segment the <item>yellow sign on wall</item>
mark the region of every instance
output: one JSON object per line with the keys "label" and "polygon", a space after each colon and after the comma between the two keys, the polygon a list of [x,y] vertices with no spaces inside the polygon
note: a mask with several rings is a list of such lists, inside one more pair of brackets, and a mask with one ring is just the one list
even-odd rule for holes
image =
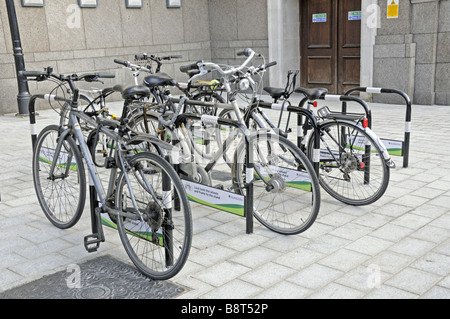
{"label": "yellow sign on wall", "polygon": [[399,10],[399,0],[387,0],[387,18],[390,19],[394,18],[398,18]]}

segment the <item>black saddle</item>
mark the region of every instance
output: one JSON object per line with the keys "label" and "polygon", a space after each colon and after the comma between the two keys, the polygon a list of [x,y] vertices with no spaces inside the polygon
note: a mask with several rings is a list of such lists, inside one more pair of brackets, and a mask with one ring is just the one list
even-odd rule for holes
{"label": "black saddle", "polygon": [[282,88],[268,87],[264,87],[264,91],[266,91],[270,96],[276,100],[283,96],[285,94],[286,90]]}
{"label": "black saddle", "polygon": [[295,89],[295,92],[304,94],[309,100],[315,100],[319,98],[324,94],[328,93],[328,90],[325,88],[305,88],[299,87]]}
{"label": "black saddle", "polygon": [[150,96],[150,89],[147,87],[142,85],[132,86],[124,89],[121,85],[115,85],[113,89],[118,92],[122,93],[122,98],[126,100],[129,99],[138,99],[148,97]]}
{"label": "black saddle", "polygon": [[171,85],[169,86],[174,86],[176,83],[174,79],[168,75],[164,73],[158,73],[145,77],[144,81],[143,81],[145,85],[149,87],[162,86]]}

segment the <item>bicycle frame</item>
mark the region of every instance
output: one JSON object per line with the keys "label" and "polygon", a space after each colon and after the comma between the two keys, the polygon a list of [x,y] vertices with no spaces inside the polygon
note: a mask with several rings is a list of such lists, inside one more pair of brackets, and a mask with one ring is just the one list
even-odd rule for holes
{"label": "bicycle frame", "polygon": [[[180,128],[182,124],[188,123],[188,120],[200,121],[203,123],[210,123],[222,125],[232,126],[238,129],[237,131],[242,133],[247,139],[249,133],[246,126],[232,120],[221,118],[217,116],[205,115],[200,115],[193,113],[188,113],[182,112],[177,117],[174,123],[176,128]],[[210,172],[223,155],[229,148],[236,135],[230,135],[223,144],[223,147],[219,149],[205,167],[206,172]],[[185,100],[184,104],[210,107],[214,107],[228,109],[232,109],[232,105],[221,103],[216,103],[192,100]],[[191,151],[190,143],[195,143],[193,138],[188,130],[186,130],[187,135],[182,134],[184,144],[183,150]],[[171,98],[170,101],[174,103],[180,103],[180,99]],[[188,139],[187,144],[184,140]],[[176,134],[177,138],[180,134]],[[193,153],[183,155],[189,155]]]}
{"label": "bicycle frame", "polygon": [[[192,120],[213,123],[221,125],[228,125],[234,127],[244,135],[243,143],[245,143],[246,155],[245,164],[247,168],[246,181],[244,186],[247,195],[244,199],[244,216],[246,219],[246,233],[248,234],[253,233],[253,184],[254,176],[253,172],[254,168],[253,153],[249,151],[249,140],[250,134],[246,126],[231,120],[221,118],[217,116],[205,115],[200,115],[192,113],[184,113],[178,115],[174,123],[176,127],[180,127],[182,123],[186,123],[187,121]],[[208,163],[205,168],[207,172],[211,171],[221,157],[231,144],[231,140],[235,138],[233,136],[228,137],[223,146]],[[216,107],[220,106],[226,108],[230,108],[230,105],[226,104],[190,100],[186,100],[184,103],[202,106]],[[172,102],[177,103],[181,101],[178,99],[170,99]],[[193,141],[189,134],[188,138]],[[178,163],[177,158],[174,162]]]}

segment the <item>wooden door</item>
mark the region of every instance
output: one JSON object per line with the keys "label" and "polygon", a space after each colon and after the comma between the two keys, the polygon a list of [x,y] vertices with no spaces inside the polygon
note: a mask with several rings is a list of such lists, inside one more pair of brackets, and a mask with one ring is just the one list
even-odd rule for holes
{"label": "wooden door", "polygon": [[337,58],[338,90],[336,93],[343,93],[347,90],[354,87],[359,86],[360,78],[360,49],[361,27],[361,0],[340,0],[338,7],[338,23],[337,27],[338,37],[338,60]]}
{"label": "wooden door", "polygon": [[343,94],[346,89],[359,85],[360,69],[361,0],[301,0],[300,4],[301,50],[301,87],[326,87],[330,93]]}

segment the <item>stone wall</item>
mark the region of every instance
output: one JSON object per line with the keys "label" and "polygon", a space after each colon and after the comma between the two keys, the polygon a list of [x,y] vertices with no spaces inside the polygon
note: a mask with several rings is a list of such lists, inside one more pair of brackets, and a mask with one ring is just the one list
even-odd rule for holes
{"label": "stone wall", "polygon": [[[249,47],[261,54],[266,58],[266,62],[269,62],[268,41],[268,22],[267,1],[263,0],[208,0],[209,11],[211,42],[211,55],[214,62],[232,65],[238,65],[242,63],[245,57],[237,57],[236,53],[244,49]],[[261,64],[263,60],[257,60],[255,64]]]}
{"label": "stone wall", "polygon": [[[175,60],[164,65],[162,70],[180,81],[186,80],[186,76],[179,71],[180,65],[203,59],[225,64],[241,64],[242,58],[236,58],[236,53],[249,46],[263,54],[268,60],[267,2],[263,0],[187,0],[182,2],[182,8],[166,8],[166,0],[143,0],[143,9],[125,9],[125,0],[98,0],[98,8],[78,8],[77,0],[45,0],[45,7],[24,7],[17,1],[16,8],[26,66],[26,70],[40,70],[51,65],[57,73],[80,73],[94,71],[114,71],[117,77],[113,80],[105,80],[105,85],[112,85],[117,83],[133,84],[132,73],[113,62],[114,58],[132,61],[136,53],[144,53],[161,55],[180,54],[184,58]],[[17,112],[17,85],[10,32],[5,2],[0,2],[0,114]],[[31,94],[50,90],[49,84],[29,82]],[[45,103],[42,107],[49,107]]]}
{"label": "stone wall", "polygon": [[[397,19],[386,19],[387,0],[379,0],[381,11],[381,24],[376,37],[374,49],[374,86],[396,88],[406,92],[415,104],[433,104],[450,105],[450,25],[449,21],[450,15],[450,0],[420,0],[400,1],[399,15]],[[374,101],[385,102],[401,102],[401,100],[386,96],[379,95],[374,97]]]}
{"label": "stone wall", "polygon": [[440,1],[439,15],[439,19],[437,27],[438,32],[437,35],[436,64],[435,100],[436,104],[445,105],[450,105],[450,1]]}

